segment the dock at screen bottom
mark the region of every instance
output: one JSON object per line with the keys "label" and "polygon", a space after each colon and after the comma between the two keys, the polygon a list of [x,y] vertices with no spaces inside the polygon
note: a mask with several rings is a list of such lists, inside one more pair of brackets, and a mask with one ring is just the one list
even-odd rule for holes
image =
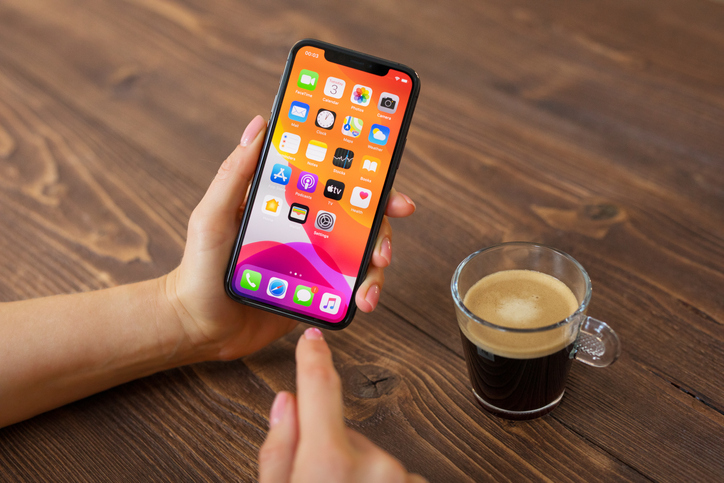
{"label": "dock at screen bottom", "polygon": [[235,283],[235,288],[240,295],[267,303],[272,305],[333,322],[337,322],[341,320],[346,312],[347,306],[345,295],[331,288],[312,284],[294,277],[247,265],[238,268]]}

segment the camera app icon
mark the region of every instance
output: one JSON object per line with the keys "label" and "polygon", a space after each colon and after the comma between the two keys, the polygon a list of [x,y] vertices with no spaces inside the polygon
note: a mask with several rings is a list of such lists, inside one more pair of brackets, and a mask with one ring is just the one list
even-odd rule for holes
{"label": "camera app icon", "polygon": [[399,100],[399,96],[387,92],[383,92],[380,96],[380,98],[377,106],[380,111],[392,114],[395,114]]}
{"label": "camera app icon", "polygon": [[328,232],[332,232],[336,219],[336,215],[332,213],[323,210],[319,210],[317,214],[315,222],[315,227],[320,230]]}

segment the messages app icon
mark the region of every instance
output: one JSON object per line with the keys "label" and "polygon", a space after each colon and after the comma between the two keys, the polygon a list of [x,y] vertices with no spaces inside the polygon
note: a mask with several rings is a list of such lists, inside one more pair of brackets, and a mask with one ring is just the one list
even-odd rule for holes
{"label": "messages app icon", "polygon": [[301,285],[298,285],[295,291],[294,295],[293,302],[300,305],[309,307],[312,304],[314,296],[313,289],[309,287]]}

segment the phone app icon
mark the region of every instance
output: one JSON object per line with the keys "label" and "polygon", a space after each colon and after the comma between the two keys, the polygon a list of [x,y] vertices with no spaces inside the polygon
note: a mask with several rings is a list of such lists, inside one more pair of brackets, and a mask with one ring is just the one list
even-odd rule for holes
{"label": "phone app icon", "polygon": [[291,154],[297,154],[301,140],[301,136],[287,132],[282,134],[281,140],[279,144],[279,149],[284,152]]}
{"label": "phone app icon", "polygon": [[291,105],[288,117],[293,120],[301,122],[305,122],[307,119],[309,111],[309,105],[298,101],[293,101]]}
{"label": "phone app icon", "polygon": [[291,167],[289,166],[278,163],[274,165],[270,178],[272,182],[283,185],[288,185],[292,172]]}
{"label": "phone app icon", "polygon": [[372,193],[370,190],[364,188],[358,187],[354,187],[350,200],[350,204],[357,207],[362,208],[368,208],[370,204]]}
{"label": "phone app icon", "polygon": [[333,165],[344,169],[348,169],[351,167],[354,157],[354,152],[350,150],[342,148],[337,148],[334,155],[333,160]]}
{"label": "phone app icon", "polygon": [[314,296],[313,289],[309,287],[301,285],[297,285],[294,295],[293,302],[300,305],[308,307],[312,304]]}
{"label": "phone app icon", "polygon": [[329,179],[326,184],[324,191],[324,196],[331,199],[335,200],[339,200],[342,198],[344,191],[344,183],[331,179]]}
{"label": "phone app icon", "polygon": [[380,145],[385,145],[388,140],[390,132],[389,128],[382,125],[377,124],[373,124],[371,128],[370,133],[368,138],[369,142]]}
{"label": "phone app icon", "polygon": [[262,277],[260,273],[252,270],[246,269],[242,274],[240,281],[240,287],[247,290],[256,291],[259,289]]}
{"label": "phone app icon", "polygon": [[275,277],[271,277],[269,283],[267,287],[267,295],[277,298],[282,299],[286,294],[288,286],[288,281]]}
{"label": "phone app icon", "polygon": [[380,163],[380,159],[369,156],[365,156],[363,159],[362,169],[372,172],[377,172]]}
{"label": "phone app icon", "polygon": [[321,128],[328,130],[332,129],[336,119],[336,113],[332,111],[325,109],[319,109],[315,121],[315,125]]}
{"label": "phone app icon", "polygon": [[299,177],[297,185],[298,189],[308,192],[314,192],[316,188],[318,179],[317,175],[309,172],[302,172]]}
{"label": "phone app icon", "polygon": [[331,232],[333,229],[336,219],[336,215],[332,213],[323,210],[319,210],[317,214],[315,221],[315,226],[316,228],[324,231]]}
{"label": "phone app icon", "polygon": [[396,95],[387,92],[383,92],[380,96],[378,104],[378,110],[388,113],[393,114],[396,112],[399,101],[399,97]]}
{"label": "phone app icon", "polygon": [[351,116],[347,116],[342,126],[342,134],[353,137],[358,137],[361,133],[363,126],[363,121],[360,119]]}
{"label": "phone app icon", "polygon": [[326,82],[324,90],[324,94],[328,96],[333,98],[340,99],[343,95],[346,83],[344,80],[332,77],[329,77]]}
{"label": "phone app icon", "polygon": [[372,95],[372,89],[366,86],[358,84],[353,87],[350,99],[353,103],[363,106],[367,106],[370,102]]}
{"label": "phone app icon", "polygon": [[302,69],[297,83],[298,87],[309,90],[314,90],[316,87],[318,79],[318,73],[309,70]]}
{"label": "phone app icon", "polygon": [[309,211],[309,207],[298,203],[292,203],[288,217],[289,220],[297,223],[304,224],[307,219]]}
{"label": "phone app icon", "polygon": [[263,213],[273,216],[278,216],[282,210],[283,202],[282,198],[271,195],[268,195],[263,199],[262,208]]}
{"label": "phone app icon", "polygon": [[325,293],[322,297],[319,308],[323,312],[328,313],[333,315],[337,314],[341,305],[341,297],[330,293]]}
{"label": "phone app icon", "polygon": [[320,141],[312,140],[308,144],[306,152],[306,157],[312,160],[320,162],[323,161],[326,156],[327,150],[327,144]]}

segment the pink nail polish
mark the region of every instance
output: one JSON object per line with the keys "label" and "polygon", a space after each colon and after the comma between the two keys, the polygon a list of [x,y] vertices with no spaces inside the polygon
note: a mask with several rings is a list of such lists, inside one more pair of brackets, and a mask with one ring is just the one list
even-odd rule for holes
{"label": "pink nail polish", "polygon": [[248,125],[245,130],[241,138],[240,143],[241,147],[247,147],[250,143],[254,141],[265,125],[263,117],[257,115]]}
{"label": "pink nail polish", "polygon": [[282,420],[288,400],[288,394],[282,391],[277,394],[274,400],[270,413],[270,429],[274,427]]}
{"label": "pink nail polish", "polygon": [[380,290],[379,286],[375,284],[370,287],[364,299],[370,304],[372,309],[374,309],[378,303],[380,294]]}
{"label": "pink nail polish", "polygon": [[381,248],[381,256],[387,260],[388,264],[391,263],[391,241],[389,238],[385,238],[382,243]]}
{"label": "pink nail polish", "polygon": [[312,327],[307,329],[306,329],[304,333],[305,338],[309,340],[322,340],[323,338],[323,333],[318,328]]}
{"label": "pink nail polish", "polygon": [[404,194],[401,194],[401,195],[407,202],[407,203],[411,205],[416,209],[416,206],[412,199],[408,196]]}

